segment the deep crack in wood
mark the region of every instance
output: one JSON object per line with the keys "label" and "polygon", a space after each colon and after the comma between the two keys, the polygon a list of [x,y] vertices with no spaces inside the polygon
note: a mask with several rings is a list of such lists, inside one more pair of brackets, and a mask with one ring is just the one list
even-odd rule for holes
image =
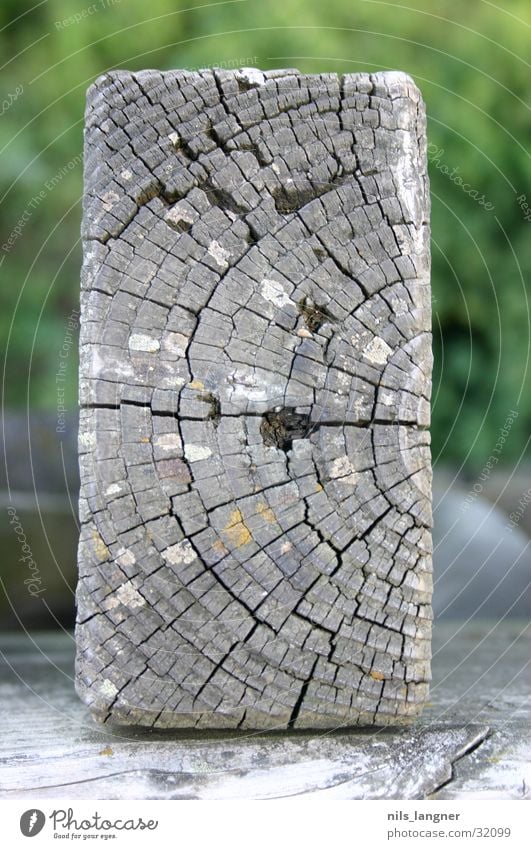
{"label": "deep crack in wood", "polygon": [[268,728],[406,724],[417,716],[428,693],[431,635],[431,471],[428,433],[431,365],[428,196],[424,106],[416,86],[404,73],[302,75],[295,71],[111,72],[89,89],[86,119],[79,439],[81,476],[76,687],[98,721],[163,727]]}

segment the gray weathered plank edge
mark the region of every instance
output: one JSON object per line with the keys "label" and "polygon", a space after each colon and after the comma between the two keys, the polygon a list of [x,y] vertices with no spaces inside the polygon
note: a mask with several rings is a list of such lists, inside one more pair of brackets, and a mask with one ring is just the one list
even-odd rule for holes
{"label": "gray weathered plank edge", "polygon": [[[148,731],[130,728],[116,729],[94,724],[72,689],[74,643],[70,635],[40,634],[21,636],[0,636],[1,661],[0,700],[5,707],[3,733],[0,743],[0,792],[3,797],[112,798],[115,793],[137,797],[164,798],[187,791],[208,794],[211,781],[219,794],[274,794],[274,782],[282,777],[284,788],[319,793],[335,782],[337,793],[342,789],[336,775],[346,770],[345,782],[359,775],[360,783],[347,787],[352,798],[374,798],[382,772],[389,783],[398,766],[395,752],[416,765],[425,783],[401,786],[408,798],[458,799],[465,798],[530,798],[531,777],[529,680],[526,671],[529,662],[527,622],[436,625],[432,701],[414,729],[358,730],[336,733],[296,732],[277,734]],[[431,763],[424,747],[430,733],[447,747],[446,765],[453,761],[452,778],[442,761]],[[471,748],[488,726],[491,733],[471,753]],[[371,772],[389,757],[388,771]],[[461,743],[470,751],[456,761]],[[220,765],[230,783],[226,788],[219,772]],[[407,752],[406,740],[421,741]],[[358,753],[368,754],[368,761],[358,760]],[[303,776],[300,769],[302,763],[309,765]],[[375,787],[366,787],[371,774]]]}

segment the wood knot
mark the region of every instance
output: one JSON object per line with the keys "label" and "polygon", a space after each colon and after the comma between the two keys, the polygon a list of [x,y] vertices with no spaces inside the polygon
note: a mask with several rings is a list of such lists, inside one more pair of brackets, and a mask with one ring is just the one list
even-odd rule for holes
{"label": "wood knot", "polygon": [[310,415],[297,413],[294,408],[285,408],[280,410],[268,412],[264,414],[260,428],[260,432],[265,445],[279,448],[285,452],[291,449],[294,439],[305,438],[309,435],[311,428]]}
{"label": "wood knot", "polygon": [[334,317],[332,315],[324,305],[317,305],[310,299],[305,296],[299,300],[297,307],[300,313],[303,317],[307,327],[312,332],[318,331],[324,323],[334,321]]}

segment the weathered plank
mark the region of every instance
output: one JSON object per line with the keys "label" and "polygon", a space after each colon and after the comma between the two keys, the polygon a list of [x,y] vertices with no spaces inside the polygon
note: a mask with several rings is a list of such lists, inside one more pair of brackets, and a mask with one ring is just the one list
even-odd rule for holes
{"label": "weathered plank", "polygon": [[77,632],[77,689],[98,720],[165,727],[276,728],[409,723],[426,700],[430,672],[431,580],[429,405],[431,367],[428,211],[424,108],[416,85],[404,74],[307,75],[248,70],[234,71],[113,73],[100,78],[88,92],[82,297],[80,461],[82,479]]}
{"label": "weathered plank", "polygon": [[93,723],[73,690],[74,647],[72,634],[0,635],[0,702],[6,706],[0,743],[0,798],[115,799],[150,798],[281,798],[289,794],[295,797],[398,798],[531,798],[529,666],[529,627],[524,622],[437,624],[434,630],[433,678],[431,700],[414,729],[357,729],[320,732],[243,732],[174,731],[112,727]]}

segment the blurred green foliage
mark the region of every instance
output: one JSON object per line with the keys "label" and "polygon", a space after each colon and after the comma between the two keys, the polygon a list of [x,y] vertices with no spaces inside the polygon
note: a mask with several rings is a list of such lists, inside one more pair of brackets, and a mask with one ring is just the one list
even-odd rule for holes
{"label": "blurred green foliage", "polygon": [[[112,68],[237,66],[252,63],[264,68],[291,66],[305,72],[404,69],[416,79],[428,104],[430,151],[440,151],[431,166],[435,375],[433,414],[433,457],[480,467],[491,452],[509,409],[520,411],[502,459],[517,461],[531,430],[531,395],[528,377],[529,316],[526,289],[529,276],[531,224],[516,200],[522,193],[531,198],[529,155],[529,33],[531,14],[528,0],[510,0],[498,8],[486,0],[409,1],[415,6],[369,0],[237,0],[212,4],[190,0],[47,0],[37,3],[4,0],[0,8],[0,40],[3,71],[0,135],[1,226],[0,243],[4,245],[26,212],[23,228],[8,252],[1,250],[0,333],[2,348],[8,345],[5,400],[10,406],[26,404],[55,409],[55,373],[71,310],[76,308],[80,260],[79,229],[80,220],[82,127],[85,90],[98,74]],[[448,176],[452,169],[494,208],[488,211]],[[68,374],[67,401],[72,410],[76,405],[77,375],[73,354]],[[56,186],[48,191],[45,183],[64,172]],[[42,203],[31,200],[44,191]]]}

